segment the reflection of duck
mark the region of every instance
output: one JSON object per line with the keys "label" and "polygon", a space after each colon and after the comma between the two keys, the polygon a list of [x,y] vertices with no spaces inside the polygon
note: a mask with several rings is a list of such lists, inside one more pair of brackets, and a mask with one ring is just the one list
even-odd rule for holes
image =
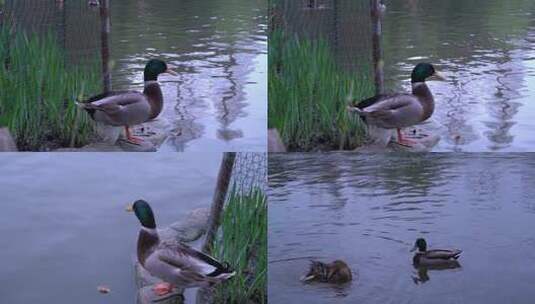
{"label": "reflection of duck", "polygon": [[176,75],[176,73],[168,69],[166,63],[160,60],[152,59],[146,65],[144,71],[144,78],[145,84],[143,93],[135,91],[118,91],[105,93],[94,96],[83,102],[77,102],[77,104],[88,112],[92,119],[107,125],[116,126],[125,126],[127,140],[132,143],[136,144],[140,144],[140,139],[131,136],[129,127],[133,125],[140,124],[157,117],[160,113],[163,107],[163,95],[157,80],[158,75],[164,73],[168,73]]}
{"label": "reflection of duck", "polygon": [[412,94],[405,94],[401,93],[395,94],[382,94],[360,101],[347,109],[353,111],[365,119],[366,123],[372,125],[385,129],[397,129],[398,135],[398,142],[405,145],[409,145],[413,142],[402,137],[401,128],[410,127],[426,120],[434,113],[434,99],[432,94],[425,82],[433,77],[440,80],[444,80],[444,78],[430,63],[419,63],[413,70],[411,76],[412,90]]}
{"label": "reflection of duck", "polygon": [[413,258],[413,265],[416,267],[424,266],[422,267],[435,267],[438,269],[447,269],[453,266],[460,265],[457,261],[462,251],[457,249],[437,249],[427,250],[427,244],[424,238],[418,238],[415,243],[414,248],[410,251],[418,250],[415,254]]}
{"label": "reflection of duck", "polygon": [[317,261],[311,261],[310,270],[306,275],[300,279],[305,282],[317,281],[327,283],[331,283],[340,284],[348,282],[352,280],[352,275],[351,270],[345,262],[340,260],[337,260],[331,263],[324,263]]}
{"label": "reflection of duck", "polygon": [[155,285],[154,290],[156,294],[160,296],[165,295],[171,292],[173,288],[173,284],[186,288],[195,287],[206,287],[227,280],[236,274],[227,263],[220,263],[213,258],[186,245],[181,243],[161,242],[159,238],[152,210],[148,203],[142,200],[137,200],[132,207],[142,226],[139,235],[137,245],[137,255],[139,263],[152,275],[166,281]]}
{"label": "reflection of duck", "polygon": [[100,4],[99,0],[88,0],[88,5],[91,6],[99,6]]}

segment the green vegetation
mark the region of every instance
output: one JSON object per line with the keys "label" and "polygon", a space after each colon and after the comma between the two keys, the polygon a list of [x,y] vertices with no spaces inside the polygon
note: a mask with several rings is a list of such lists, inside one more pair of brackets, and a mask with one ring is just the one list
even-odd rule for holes
{"label": "green vegetation", "polygon": [[352,74],[342,70],[336,63],[327,43],[323,40],[311,41],[287,36],[283,31],[275,30],[270,34],[269,47],[269,105],[268,109],[269,127],[278,129],[285,144],[289,150],[298,151],[345,149],[353,149],[362,144],[365,136],[365,128],[360,119],[347,112],[348,98],[360,100],[374,95],[373,84],[365,72]]}
{"label": "green vegetation", "polygon": [[92,133],[92,126],[87,115],[77,115],[77,108],[74,101],[85,93],[100,91],[100,75],[97,67],[84,67],[72,66],[65,62],[66,57],[63,50],[59,47],[54,36],[49,34],[43,36],[31,35],[4,26],[0,31],[0,124],[8,127],[15,137],[19,150],[43,150],[51,148],[69,146],[74,137],[74,144],[78,146],[86,144]]}
{"label": "green vegetation", "polygon": [[214,299],[216,303],[267,303],[267,206],[265,194],[260,189],[254,189],[248,194],[238,193],[234,187],[229,196],[222,218],[222,223],[220,229],[220,234],[214,243],[213,250],[215,257],[230,264],[235,268],[236,274],[232,279],[217,287]]}

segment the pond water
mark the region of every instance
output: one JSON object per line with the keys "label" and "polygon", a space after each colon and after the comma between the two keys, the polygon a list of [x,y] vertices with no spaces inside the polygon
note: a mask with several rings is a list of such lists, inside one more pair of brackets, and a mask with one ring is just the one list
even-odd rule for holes
{"label": "pond water", "polygon": [[531,131],[535,126],[532,118],[535,113],[535,105],[532,101],[535,96],[535,2],[530,0],[475,0],[471,1],[455,0],[448,1],[434,0],[388,0],[384,24],[385,77],[387,90],[410,90],[410,72],[417,62],[431,62],[449,78],[446,82],[430,82],[430,87],[436,99],[436,110],[432,119],[439,127],[441,139],[434,151],[535,151],[535,140]]}
{"label": "pond water", "polygon": [[[181,219],[192,209],[210,206],[222,154],[141,154],[116,153],[112,154],[96,153],[54,154],[41,153],[37,154],[4,154],[0,160],[0,195],[2,203],[2,215],[0,219],[0,232],[4,246],[0,253],[0,260],[4,261],[0,275],[0,303],[67,303],[135,303],[135,292],[133,262],[136,258],[135,254],[139,223],[133,214],[125,211],[125,207],[136,199],[143,198],[152,204],[158,225],[163,227]],[[111,293],[103,295],[96,290],[100,284],[111,287]]]}
{"label": "pond water", "polygon": [[[270,303],[364,303],[368,304],[401,303],[421,304],[472,303],[531,303],[535,297],[533,286],[535,279],[535,205],[533,201],[535,178],[535,154],[448,154],[432,153],[423,155],[295,154],[289,155],[269,155],[269,283],[268,287]],[[417,272],[412,265],[412,255],[409,251],[418,237],[425,237],[431,247],[450,247],[462,249],[461,268],[446,270],[429,270],[425,282],[425,274]],[[352,269],[355,280],[349,284],[337,287],[326,284],[302,284],[299,279],[307,270],[310,257],[326,261],[343,258]]]}
{"label": "pond water", "polygon": [[159,149],[166,151],[265,151],[267,134],[267,3],[260,0],[199,1],[191,0],[180,1],[172,0],[148,1],[128,0],[124,1],[111,1],[112,26],[111,45],[111,54],[114,65],[112,73],[113,89],[143,89],[143,69],[148,59],[155,57],[165,59],[180,76],[161,76],[160,82],[164,95],[164,109],[155,128],[162,130],[170,136]]}

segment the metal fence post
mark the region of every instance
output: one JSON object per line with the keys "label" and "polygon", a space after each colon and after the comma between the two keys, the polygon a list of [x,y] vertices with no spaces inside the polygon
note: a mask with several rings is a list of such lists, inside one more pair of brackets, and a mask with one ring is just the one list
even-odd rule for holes
{"label": "metal fence post", "polygon": [[384,91],[384,75],[383,70],[384,62],[382,56],[382,47],[381,43],[382,29],[382,14],[384,6],[381,2],[381,0],[370,0],[370,6],[372,25],[372,41],[374,72],[374,79],[376,94],[382,94]]}
{"label": "metal fence post", "polygon": [[215,238],[216,233],[220,223],[221,214],[224,206],[226,197],[228,190],[236,156],[236,152],[224,152],[223,157],[218,175],[217,182],[212,204],[208,223],[209,225],[204,245],[203,244],[202,251],[205,252],[210,253],[212,248],[212,244]]}
{"label": "metal fence post", "polygon": [[105,93],[111,91],[111,75],[109,70],[110,68],[109,39],[110,29],[111,27],[109,9],[109,0],[100,0],[100,8],[101,30],[101,47],[102,67],[103,89]]}

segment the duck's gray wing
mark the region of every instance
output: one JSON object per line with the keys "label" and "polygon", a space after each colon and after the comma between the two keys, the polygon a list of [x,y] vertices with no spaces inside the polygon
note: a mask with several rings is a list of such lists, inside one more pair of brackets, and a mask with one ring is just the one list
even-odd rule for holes
{"label": "duck's gray wing", "polygon": [[157,250],[158,257],[160,260],[184,271],[189,271],[204,275],[209,275],[221,267],[221,264],[210,257],[182,243],[162,243],[160,247]]}
{"label": "duck's gray wing", "polygon": [[450,259],[452,258],[457,259],[463,251],[457,249],[447,250],[440,249],[436,249],[434,250],[430,250],[425,253],[425,257],[429,259]]}
{"label": "duck's gray wing", "polygon": [[135,91],[124,91],[120,92],[114,92],[97,95],[89,99],[85,102],[80,103],[81,106],[87,110],[94,119],[108,124],[120,126],[125,125],[132,125],[142,123],[149,119],[150,111],[150,105],[147,98],[143,93]]}
{"label": "duck's gray wing", "polygon": [[422,121],[423,113],[423,108],[418,100],[415,96],[408,94],[399,94],[395,95],[391,95],[387,98],[381,99],[370,106],[361,110],[362,114],[369,118],[371,123],[383,128],[402,128],[414,125]]}

